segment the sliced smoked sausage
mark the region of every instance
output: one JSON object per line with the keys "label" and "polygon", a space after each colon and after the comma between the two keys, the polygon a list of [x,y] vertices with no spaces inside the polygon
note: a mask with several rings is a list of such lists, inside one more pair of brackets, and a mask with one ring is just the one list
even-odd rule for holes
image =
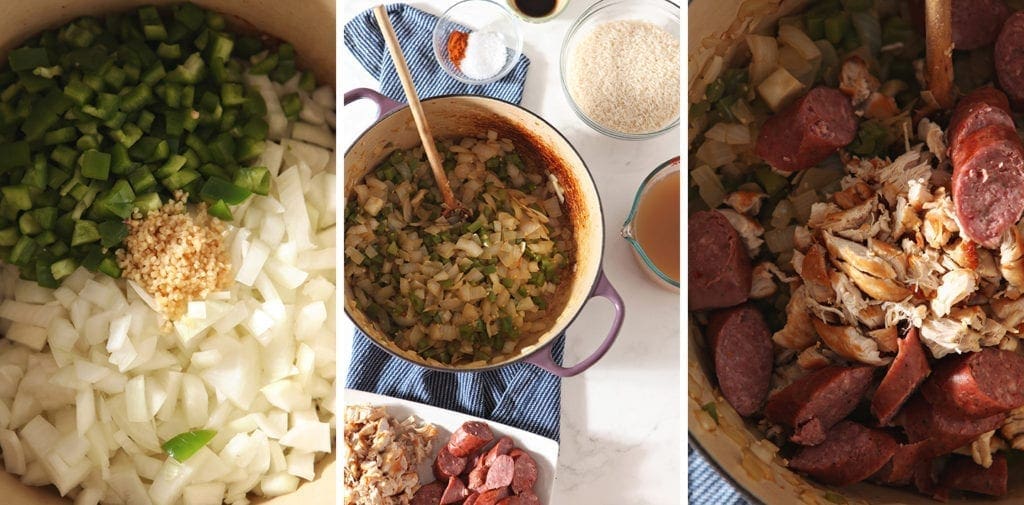
{"label": "sliced smoked sausage", "polygon": [[414,505],[437,505],[440,503],[446,488],[445,484],[437,481],[421,486],[414,495],[411,504]]}
{"label": "sliced smoked sausage", "polygon": [[961,50],[974,50],[992,44],[995,40],[1003,23],[1011,13],[1004,0],[952,0],[951,10],[952,32],[954,49]]}
{"label": "sliced smoked sausage", "polygon": [[452,455],[448,449],[447,445],[441,447],[435,460],[433,467],[433,471],[435,478],[442,481],[446,480],[450,477],[454,476],[458,476],[463,473],[467,465],[467,458],[459,457]]}
{"label": "sliced smoked sausage", "polygon": [[515,463],[512,457],[507,455],[496,456],[488,468],[484,489],[492,489],[509,487],[512,483],[515,475]]}
{"label": "sliced smoked sausage", "polygon": [[480,494],[475,505],[496,505],[503,499],[509,496],[508,489],[506,488],[499,488],[485,491]]}
{"label": "sliced smoked sausage", "polygon": [[462,481],[457,476],[453,476],[448,479],[447,485],[442,495],[439,505],[448,505],[461,502],[468,496],[469,492]]}
{"label": "sliced smoked sausage", "polygon": [[910,444],[902,444],[897,447],[891,460],[883,466],[880,470],[870,477],[870,480],[884,485],[903,486],[911,483],[916,470],[923,460],[924,450],[929,442],[923,441]]}
{"label": "sliced smoked sausage", "polygon": [[1005,413],[979,419],[964,418],[942,405],[932,405],[923,395],[917,394],[909,401],[900,413],[900,421],[911,443],[925,441],[929,442],[923,450],[922,460],[946,454],[973,441],[982,434],[1000,427],[1006,417]]}
{"label": "sliced smoked sausage", "polygon": [[520,505],[541,505],[541,502],[538,496],[531,491],[527,490],[517,495]]}
{"label": "sliced smoked sausage", "polygon": [[498,439],[496,443],[482,457],[482,461],[485,466],[490,466],[494,458],[498,456],[508,454],[514,447],[514,443],[512,439],[506,436],[505,436]]}
{"label": "sliced smoked sausage", "polygon": [[919,339],[917,328],[911,327],[906,337],[897,341],[898,350],[897,355],[877,389],[872,399],[871,406],[872,412],[883,426],[888,425],[901,407],[930,373],[930,369],[924,349]]}
{"label": "sliced smoked sausage", "polygon": [[856,136],[858,124],[850,99],[837,89],[817,86],[765,122],[760,131],[754,153],[777,169],[787,171],[806,169],[819,163],[842,147],[853,141]]}
{"label": "sliced smoked sausage", "polygon": [[451,454],[460,457],[466,457],[480,449],[493,439],[493,432],[487,424],[479,421],[469,421],[462,424],[452,435],[447,445]]}
{"label": "sliced smoked sausage", "polygon": [[748,299],[751,290],[752,270],[751,262],[745,244],[725,216],[715,211],[701,211],[690,216],[688,222],[688,305],[690,310],[702,310],[734,306],[744,302]]}
{"label": "sliced smoked sausage", "polygon": [[951,155],[953,164],[952,189],[955,212],[963,233],[973,241],[990,248],[998,247],[1003,233],[1019,220],[1024,209],[1024,149],[1015,131],[1000,125],[990,125],[977,130],[963,138]]}
{"label": "sliced smoked sausage", "polygon": [[939,481],[944,487],[993,496],[1002,496],[1006,494],[1008,473],[1006,456],[1000,452],[993,455],[991,467],[987,468],[978,465],[969,457],[955,455],[948,461]]}
{"label": "sliced smoked sausage", "polygon": [[882,430],[869,428],[850,421],[841,421],[829,430],[824,441],[818,445],[810,447],[801,447],[789,462],[790,468],[804,473],[824,483],[834,485],[846,485],[861,481],[876,473],[888,462],[895,452],[898,444],[894,437]]}
{"label": "sliced smoked sausage", "polygon": [[994,52],[994,61],[997,78],[1001,87],[1007,94],[1015,107],[1020,107],[1024,101],[1024,68],[1021,64],[1024,59],[1024,11],[1018,11],[1008,18],[1003,25],[996,41]]}
{"label": "sliced smoked sausage", "polygon": [[826,431],[853,411],[864,395],[872,380],[874,368],[867,366],[851,366],[829,365],[798,379],[788,386],[770,397],[765,408],[765,416],[771,421],[791,427],[795,431],[790,440],[803,445],[816,445],[825,440]]}
{"label": "sliced smoked sausage", "polygon": [[538,473],[537,465],[534,459],[526,452],[518,449],[514,449],[508,455],[514,459],[514,468],[513,479],[511,485],[513,491],[517,494],[522,494],[526,492],[532,492],[537,479]]}
{"label": "sliced smoked sausage", "polygon": [[[1009,16],[1010,12],[1004,0],[951,0],[951,11],[952,37],[955,50],[974,50],[991,44],[996,38],[1003,22]],[[925,31],[924,0],[910,0],[910,16],[913,23],[923,37]]]}
{"label": "sliced smoked sausage", "polygon": [[479,493],[475,492],[471,492],[466,498],[462,505],[475,505],[480,495]]}
{"label": "sliced smoked sausage", "polygon": [[480,461],[469,474],[467,479],[468,487],[474,491],[482,491],[486,489],[486,481],[489,468]]}
{"label": "sliced smoked sausage", "polygon": [[1024,405],[1024,356],[1015,352],[989,347],[976,352],[946,357],[937,364],[933,376],[923,385],[922,392],[931,404],[940,404],[966,418],[982,418],[1006,412]]}
{"label": "sliced smoked sausage", "polygon": [[715,372],[722,394],[741,416],[751,416],[760,410],[769,392],[773,363],[771,334],[760,311],[749,303],[740,306],[716,311],[710,315],[707,332],[715,367]]}
{"label": "sliced smoked sausage", "polygon": [[973,91],[959,101],[955,108],[947,129],[947,143],[951,155],[955,152],[964,138],[968,135],[987,126],[996,125],[1003,125],[1011,130],[1015,128],[1011,114],[1008,100],[1005,94],[994,87],[986,86]]}

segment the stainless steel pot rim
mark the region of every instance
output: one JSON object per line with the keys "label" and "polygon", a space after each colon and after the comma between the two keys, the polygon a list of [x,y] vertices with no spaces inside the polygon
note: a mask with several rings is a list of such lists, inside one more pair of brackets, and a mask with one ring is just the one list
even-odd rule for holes
{"label": "stainless steel pot rim", "polygon": [[[496,102],[517,108],[540,121],[561,138],[581,162],[585,173],[593,187],[598,203],[598,215],[601,219],[601,243],[599,264],[603,263],[606,235],[603,204],[596,182],[586,161],[577,149],[565,136],[562,132],[546,120],[523,106],[499,99],[480,95],[454,94],[445,94],[423,99],[420,103],[453,98],[466,98]],[[538,346],[532,352],[517,357],[513,360],[477,368],[465,369],[447,368],[434,366],[412,361],[396,353],[387,347],[379,344],[376,339],[356,323],[346,304],[344,311],[346,315],[357,329],[369,338],[372,343],[392,356],[421,367],[437,371],[456,373],[472,373],[493,370],[520,362],[539,352],[550,352],[551,344],[560,336],[564,335],[580,315],[587,303],[582,303],[577,311],[549,342]],[[345,151],[346,158],[354,146],[361,142],[368,133],[383,120],[408,108],[405,103],[404,105],[382,115],[359,135]],[[588,297],[592,296],[598,287],[603,271],[603,264],[596,271],[590,282]]]}

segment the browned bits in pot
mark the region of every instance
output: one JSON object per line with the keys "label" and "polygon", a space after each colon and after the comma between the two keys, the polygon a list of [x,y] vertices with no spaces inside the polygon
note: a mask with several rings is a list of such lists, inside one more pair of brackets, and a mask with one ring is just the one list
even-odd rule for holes
{"label": "browned bits in pot", "polygon": [[226,286],[230,268],[222,238],[224,229],[219,220],[208,215],[203,204],[194,217],[186,212],[185,201],[188,195],[179,191],[173,200],[143,217],[138,211],[126,222],[129,232],[122,249],[117,251],[117,259],[125,277],[138,283],[145,291],[153,296],[162,313],[172,322],[183,315],[189,301],[204,298],[212,291]]}

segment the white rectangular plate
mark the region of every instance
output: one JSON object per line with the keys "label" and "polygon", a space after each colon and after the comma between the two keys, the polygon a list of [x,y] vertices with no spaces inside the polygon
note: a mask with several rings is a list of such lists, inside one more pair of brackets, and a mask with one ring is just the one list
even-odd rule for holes
{"label": "white rectangular plate", "polygon": [[411,401],[349,389],[344,389],[343,403],[349,405],[366,404],[386,407],[389,414],[397,419],[402,420],[411,415],[416,416],[420,421],[434,424],[438,429],[438,437],[433,445],[432,456],[417,468],[421,483],[428,483],[434,480],[431,467],[440,447],[447,442],[452,432],[467,421],[482,421],[489,425],[497,438],[508,436],[515,442],[515,446],[530,453],[538,465],[538,476],[534,489],[543,504],[550,504],[557,464],[559,446],[557,442],[539,435],[484,419]]}

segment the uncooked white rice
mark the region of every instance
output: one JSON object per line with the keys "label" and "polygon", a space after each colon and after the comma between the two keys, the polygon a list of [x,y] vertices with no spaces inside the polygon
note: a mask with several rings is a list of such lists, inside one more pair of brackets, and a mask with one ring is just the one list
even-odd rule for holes
{"label": "uncooked white rice", "polygon": [[663,128],[679,116],[680,104],[679,39],[659,26],[643,21],[625,20],[605,23],[597,26],[580,41],[570,55],[567,84],[574,101],[586,116],[605,127],[623,133],[638,134],[651,132]]}

